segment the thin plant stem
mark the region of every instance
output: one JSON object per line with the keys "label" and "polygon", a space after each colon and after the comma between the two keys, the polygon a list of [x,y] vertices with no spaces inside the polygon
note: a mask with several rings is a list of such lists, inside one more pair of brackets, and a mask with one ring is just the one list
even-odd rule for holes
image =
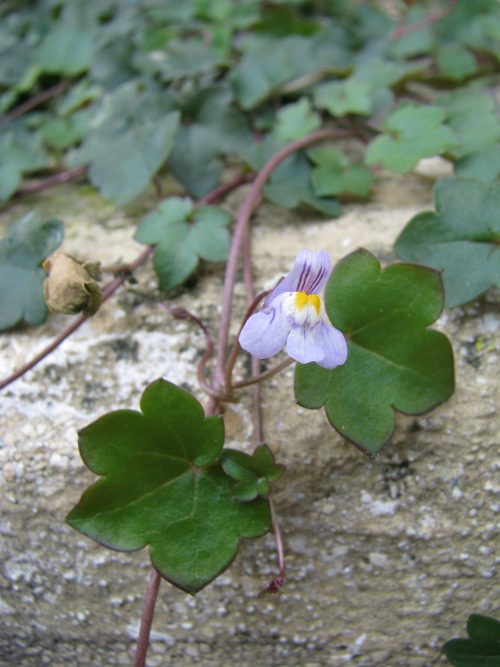
{"label": "thin plant stem", "polygon": [[161,576],[156,569],[152,567],[144,604],[134,663],[134,667],[145,667],[146,662],[146,658],[154,613],[156,601],[161,580]]}
{"label": "thin plant stem", "polygon": [[232,242],[225,273],[222,300],[222,308],[217,349],[215,376],[215,381],[222,386],[224,382],[227,350],[232,309],[232,300],[238,265],[239,255],[244,238],[245,230],[254,211],[260,199],[263,186],[275,168],[285,159],[299,150],[314,143],[325,140],[351,136],[351,132],[340,130],[326,129],[314,132],[290,144],[279,151],[266,163],[255,179],[245,200],[239,211],[234,229]]}
{"label": "thin plant stem", "polygon": [[50,88],[47,89],[1,116],[0,117],[0,122],[6,122],[11,121],[30,111],[40,105],[65,91],[69,85],[69,80],[64,80]]}
{"label": "thin plant stem", "polygon": [[18,189],[16,194],[21,196],[26,195],[35,194],[51,187],[65,183],[80,178],[86,174],[88,169],[86,166],[66,170],[52,176],[37,181],[32,183],[28,183],[22,186]]}
{"label": "thin plant stem", "polygon": [[[52,352],[65,340],[72,334],[88,319],[88,315],[79,315],[71,324],[58,334],[55,339],[36,356],[2,381],[0,381],[0,390],[6,387],[32,369]],[[154,246],[148,246],[144,252],[128,267],[128,271],[118,276],[105,286],[102,293],[102,303],[108,300],[123,284],[127,279],[130,273],[132,273],[147,260],[154,250]]]}
{"label": "thin plant stem", "polygon": [[[44,359],[81,326],[89,317],[80,314],[75,320],[56,336],[56,338],[35,357],[29,361],[12,374],[0,381],[0,390],[6,387],[34,368],[39,363]],[[124,283],[130,275],[146,261],[154,251],[154,246],[149,246],[131,263],[125,266],[122,274],[113,279],[103,290],[102,303],[109,299]],[[249,175],[239,175],[231,181],[215,189],[200,200],[204,203],[210,203],[234,189],[243,183],[248,181]]]}
{"label": "thin plant stem", "polygon": [[[255,297],[251,256],[251,239],[249,227],[247,225],[243,243],[243,275],[245,287],[247,303],[249,305],[253,303]],[[252,412],[253,438],[255,446],[260,445],[263,441],[263,430],[261,404],[261,384],[258,382],[252,385]],[[251,356],[251,372],[252,376],[259,376],[261,369],[261,360],[254,356]]]}
{"label": "thin plant stem", "polygon": [[285,561],[283,540],[277,516],[272,499],[268,498],[271,516],[272,527],[275,539],[278,558],[278,575],[272,579],[268,585],[264,589],[259,592],[258,597],[266,597],[272,595],[276,596],[282,594],[285,577]]}
{"label": "thin plant stem", "polygon": [[399,26],[394,29],[388,38],[394,41],[402,38],[408,35],[419,31],[437,23],[449,15],[459,0],[448,0],[448,3],[443,7],[434,10],[421,20],[405,26]]}
{"label": "thin plant stem", "polygon": [[282,362],[276,366],[266,371],[237,382],[232,385],[234,389],[238,389],[256,384],[261,382],[272,377],[286,368],[293,363],[294,363],[294,359],[289,357]]}
{"label": "thin plant stem", "polygon": [[207,383],[205,373],[206,365],[214,353],[214,343],[212,335],[204,323],[197,317],[186,309],[181,307],[177,308],[173,308],[167,307],[166,309],[174,318],[188,320],[197,325],[201,330],[205,337],[206,349],[198,365],[197,372],[197,378],[200,388],[208,395],[218,401],[222,401],[229,402],[234,400],[233,396],[228,396],[221,394],[215,390]]}
{"label": "thin plant stem", "polygon": [[226,365],[224,385],[227,394],[231,395],[232,391],[232,376],[235,363],[240,350],[241,349],[238,338],[240,332],[246,322],[255,310],[258,304],[269,292],[265,291],[257,295],[248,307],[241,324],[238,334],[235,339],[229,358]]}

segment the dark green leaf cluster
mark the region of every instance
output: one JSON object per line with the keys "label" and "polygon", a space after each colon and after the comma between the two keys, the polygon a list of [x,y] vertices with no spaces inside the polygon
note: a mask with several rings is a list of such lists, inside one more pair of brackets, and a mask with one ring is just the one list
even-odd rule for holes
{"label": "dark green leaf cluster", "polygon": [[[108,413],[82,430],[79,435],[80,453],[87,466],[101,478],[85,492],[66,520],[70,525],[101,544],[120,551],[134,551],[149,545],[152,563],[162,576],[179,588],[193,594],[205,586],[227,568],[236,555],[240,538],[257,538],[270,530],[270,510],[262,485],[254,485],[256,493],[251,494],[245,471],[265,481],[276,479],[281,471],[267,448],[259,448],[252,457],[223,449],[224,435],[223,420],[218,416],[205,417],[200,403],[188,393],[168,381],[158,380],[145,389],[141,402],[141,412],[124,410]],[[239,494],[234,487],[235,476],[248,492]]]}
{"label": "dark green leaf cluster", "polygon": [[0,330],[8,329],[23,321],[33,325],[41,324],[45,320],[47,309],[43,289],[43,284],[46,274],[40,264],[61,244],[63,236],[63,224],[56,220],[45,220],[38,214],[33,212],[17,220],[11,225],[5,238],[0,241]]}
{"label": "dark green leaf cluster", "polygon": [[470,639],[452,639],[443,646],[443,653],[451,664],[455,667],[500,667],[500,622],[493,618],[478,614],[472,614],[467,620],[467,633]]}
{"label": "dark green leaf cluster", "polygon": [[[326,124],[338,126],[369,143],[365,164],[379,164],[401,173],[409,170],[423,157],[442,154],[456,164],[457,173],[493,182],[500,170],[499,125],[489,88],[495,84],[495,71],[499,58],[500,9],[495,0],[457,3],[447,17],[426,25],[427,3],[413,4],[402,18],[403,27],[424,21],[422,29],[398,35],[395,21],[380,9],[360,3],[326,3],[319,0],[301,0],[268,4],[253,0],[192,0],[183,3],[136,0],[44,0],[38,3],[10,4],[3,12],[0,28],[0,112],[6,129],[0,138],[0,200],[8,199],[19,189],[23,178],[37,172],[80,164],[88,167],[89,180],[107,197],[123,205],[145,192],[158,174],[171,173],[193,198],[200,198],[220,182],[227,161],[247,161],[249,147],[260,141],[286,143]],[[272,201],[291,208],[305,203],[330,216],[339,212],[335,196],[366,196],[369,178],[360,164],[340,165],[318,172],[304,155],[295,164],[286,166],[265,192]],[[16,104],[38,102],[29,112],[17,117]],[[60,95],[42,99],[55,86]],[[423,98],[417,86],[426,85]]]}

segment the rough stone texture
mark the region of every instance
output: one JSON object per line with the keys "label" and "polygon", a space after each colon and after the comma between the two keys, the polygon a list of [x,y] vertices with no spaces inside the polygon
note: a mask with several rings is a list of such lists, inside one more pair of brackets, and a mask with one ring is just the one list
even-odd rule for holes
{"label": "rough stone texture", "polygon": [[[322,412],[308,412],[294,405],[291,370],[266,385],[263,394],[266,439],[289,469],[277,488],[276,503],[286,544],[288,576],[285,593],[280,599],[256,599],[255,594],[276,571],[273,536],[242,545],[239,556],[227,572],[193,599],[166,584],[161,587],[148,666],[185,665],[258,667],[291,666],[425,667],[446,662],[438,653],[444,641],[462,632],[470,612],[496,613],[499,596],[495,542],[498,525],[499,292],[493,292],[476,303],[444,313],[437,326],[451,337],[456,357],[457,391],[449,402],[421,418],[399,416],[392,443],[377,460],[369,460],[333,432]],[[200,395],[196,386],[196,363],[205,346],[201,334],[184,322],[175,321],[158,305],[163,301],[150,266],[145,268],[90,321],[34,370],[2,392],[0,404],[0,534],[0,664],[21,667],[84,665],[131,665],[149,567],[147,551],[125,554],[108,551],[65,526],[64,517],[93,478],[80,462],[75,431],[108,410],[137,407],[142,389],[160,374]],[[432,208],[431,186],[443,173],[443,163],[426,160],[417,174],[403,177],[381,174],[375,195],[367,205],[347,205],[341,219],[326,222],[307,211],[284,212],[264,203],[254,221],[254,248],[257,286],[262,286],[288,270],[297,250],[326,248],[335,260],[363,245],[383,262],[393,261],[392,245],[399,231],[417,211]],[[82,259],[100,259],[105,263],[132,260],[143,248],[130,239],[139,208],[118,212],[83,187],[68,186],[20,203],[0,218],[1,227],[33,205],[66,221],[64,250]],[[68,323],[64,317],[52,316],[38,329],[20,329],[0,336],[0,369],[3,377],[41,349]],[[175,295],[175,304],[187,307],[216,329],[223,269],[206,267],[196,283]],[[246,395],[227,415],[228,444],[248,448],[251,432],[250,401]],[[235,314],[243,312],[244,290],[236,287]],[[234,211],[244,193],[233,194],[226,204]]]}

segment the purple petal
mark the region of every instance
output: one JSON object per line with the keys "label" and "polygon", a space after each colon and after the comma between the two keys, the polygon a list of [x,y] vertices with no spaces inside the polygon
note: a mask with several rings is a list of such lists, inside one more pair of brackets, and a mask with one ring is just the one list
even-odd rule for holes
{"label": "purple petal", "polygon": [[290,272],[273,290],[268,298],[268,302],[271,303],[275,297],[285,292],[292,292],[303,291],[308,294],[319,293],[323,288],[327,281],[332,269],[330,257],[326,251],[318,251],[316,252],[304,250],[298,253],[293,266]]}
{"label": "purple petal", "polygon": [[323,352],[323,359],[316,362],[321,366],[325,368],[331,369],[344,364],[347,358],[347,344],[343,334],[328,322],[322,321],[311,330],[311,337],[315,344],[321,348]]}
{"label": "purple petal", "polygon": [[261,360],[272,356],[278,353],[285,345],[290,329],[286,316],[283,313],[281,307],[281,299],[274,300],[273,307],[268,306],[250,317],[245,324],[239,336],[239,341],[242,348]]}

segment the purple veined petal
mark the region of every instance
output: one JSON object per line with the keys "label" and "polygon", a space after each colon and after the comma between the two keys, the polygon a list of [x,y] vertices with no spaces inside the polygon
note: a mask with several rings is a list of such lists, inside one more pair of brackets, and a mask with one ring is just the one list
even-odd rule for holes
{"label": "purple veined petal", "polygon": [[320,321],[310,332],[310,338],[314,341],[315,345],[321,348],[323,352],[323,358],[316,362],[321,366],[328,369],[332,369],[345,363],[347,358],[347,343],[342,333],[338,330],[329,322],[325,321]]}
{"label": "purple veined petal", "polygon": [[242,348],[254,356],[260,359],[264,359],[272,356],[278,353],[285,345],[290,329],[287,319],[281,308],[281,303],[282,299],[278,298],[273,300],[273,305],[265,307],[259,312],[254,314],[248,319],[239,335],[239,342]]}
{"label": "purple veined petal", "polygon": [[312,329],[307,327],[294,327],[291,331],[287,341],[287,352],[289,356],[300,363],[305,364],[312,362],[321,363],[324,357],[324,353],[322,349],[317,343],[312,336]]}
{"label": "purple veined petal", "polygon": [[292,292],[303,291],[309,294],[321,292],[328,279],[332,269],[331,259],[326,251],[313,251],[303,250],[298,253],[295,261],[290,272],[273,290],[268,298],[268,303],[272,302],[274,298],[285,292]]}

